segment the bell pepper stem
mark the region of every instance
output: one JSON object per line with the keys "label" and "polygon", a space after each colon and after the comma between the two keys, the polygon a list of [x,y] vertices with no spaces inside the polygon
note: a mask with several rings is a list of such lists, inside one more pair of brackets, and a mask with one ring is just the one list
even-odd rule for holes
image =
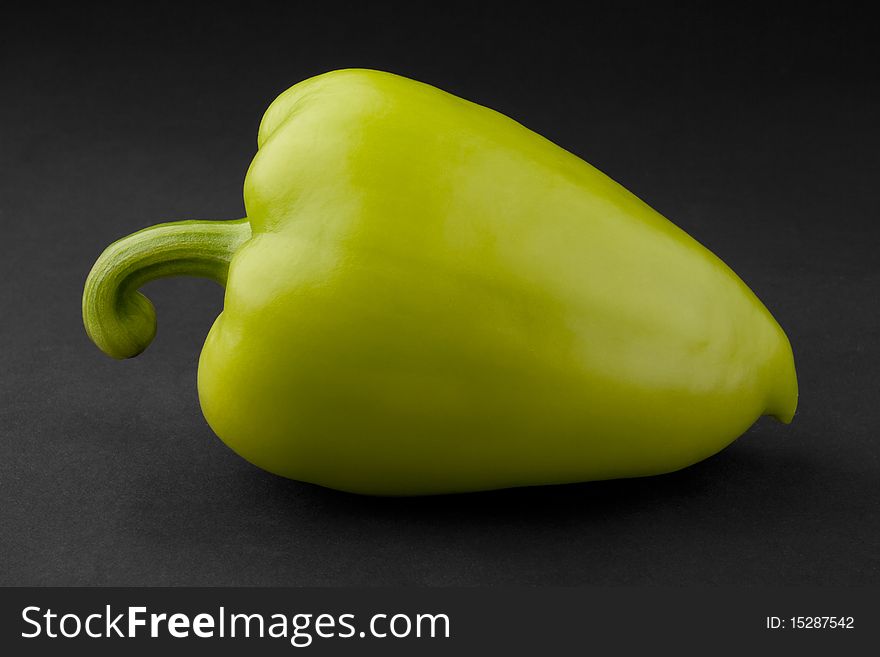
{"label": "bell pepper stem", "polygon": [[117,359],[131,358],[142,352],[152,341],[156,332],[156,315],[152,303],[137,290],[145,283],[160,278],[182,275],[209,278],[225,286],[230,262],[235,252],[251,235],[250,222],[246,219],[219,221],[206,220],[184,221],[159,224],[134,233],[111,244],[96,261],[86,280],[82,303],[83,322],[90,338],[105,353]]}

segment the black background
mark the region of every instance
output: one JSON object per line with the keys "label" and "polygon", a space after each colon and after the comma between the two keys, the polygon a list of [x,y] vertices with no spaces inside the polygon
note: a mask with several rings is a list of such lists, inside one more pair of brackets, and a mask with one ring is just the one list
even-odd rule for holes
{"label": "black background", "polygon": [[[787,13],[779,9],[585,5],[576,13],[548,4],[245,3],[233,12],[214,4],[155,3],[5,12],[0,47],[0,313],[0,584],[197,585],[746,584],[880,584],[880,465],[877,448],[880,269],[876,256],[880,155],[878,49],[872,21],[840,3]],[[248,465],[214,437],[200,414],[195,384],[200,345],[222,304],[222,290],[206,280],[173,279],[147,285],[159,317],[159,337],[142,357],[119,363],[104,356],[88,341],[80,321],[80,296],[85,275],[102,248],[121,235],[163,220],[242,216],[241,182],[252,155],[261,112],[280,91],[308,76],[348,65],[384,69],[425,81],[506,113],[600,167],[728,261],[773,312],[794,345],[800,383],[800,409],[791,427],[764,418],[725,452],[679,473],[653,478],[421,499],[380,499],[354,496],[277,478]]]}

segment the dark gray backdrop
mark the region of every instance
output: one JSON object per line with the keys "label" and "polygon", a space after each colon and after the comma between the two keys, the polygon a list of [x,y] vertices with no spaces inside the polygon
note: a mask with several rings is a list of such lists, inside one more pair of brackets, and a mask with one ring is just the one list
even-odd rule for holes
{"label": "dark gray backdrop", "polygon": [[[855,584],[880,582],[880,463],[878,459],[878,177],[880,158],[878,51],[871,21],[839,4],[799,11],[588,6],[577,16],[546,2],[530,4],[248,3],[231,13],[216,6],[154,3],[8,12],[0,31],[0,275],[0,584],[309,585],[378,584]],[[505,112],[606,171],[723,257],[761,297],[792,338],[800,380],[800,411],[790,427],[763,420],[723,453],[682,472],[655,478],[422,499],[380,499],[352,496],[274,477],[243,462],[215,438],[200,415],[195,385],[200,346],[222,303],[222,291],[209,281],[177,279],[149,284],[161,326],[155,344],[138,359],[115,363],[90,344],[80,324],[80,295],[85,275],[102,248],[121,235],[166,219],[241,217],[241,187],[262,112],[275,95],[304,77],[345,66],[377,67],[419,79]]]}

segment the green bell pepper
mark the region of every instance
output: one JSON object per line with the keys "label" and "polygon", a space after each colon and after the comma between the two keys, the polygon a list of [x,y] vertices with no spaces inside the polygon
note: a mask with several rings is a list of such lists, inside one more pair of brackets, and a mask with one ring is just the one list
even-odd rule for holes
{"label": "green bell pepper", "polygon": [[430,494],[650,475],[680,469],[720,451],[764,413],[789,423],[797,405],[797,382],[789,339],[762,303],[720,259],[617,183],[590,165],[502,114],[401,76],[369,70],[340,70],[308,79],[283,92],[268,108],[259,129],[258,150],[243,183],[247,218],[233,221],[186,221],[157,225],[117,241],[99,258],[86,281],[82,310],[87,333],[102,350],[117,359],[135,356],[148,346],[156,331],[155,311],[137,288],[151,279],[180,274],[209,277],[226,286],[224,308],[209,333],[199,362],[198,387],[203,413],[218,436],[239,455],[273,473],[352,492],[394,495]]}

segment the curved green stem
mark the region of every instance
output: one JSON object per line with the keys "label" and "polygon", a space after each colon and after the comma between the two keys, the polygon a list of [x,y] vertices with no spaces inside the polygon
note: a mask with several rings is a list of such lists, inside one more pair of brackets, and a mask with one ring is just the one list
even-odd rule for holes
{"label": "curved green stem", "polygon": [[156,314],[151,302],[137,289],[151,280],[172,276],[185,275],[209,278],[225,286],[230,261],[235,252],[252,234],[247,218],[229,221],[182,221],[155,225],[125,237],[110,245],[96,261],[86,280],[82,304],[83,321],[89,337],[106,354],[119,359],[134,357],[146,349],[156,334]]}

